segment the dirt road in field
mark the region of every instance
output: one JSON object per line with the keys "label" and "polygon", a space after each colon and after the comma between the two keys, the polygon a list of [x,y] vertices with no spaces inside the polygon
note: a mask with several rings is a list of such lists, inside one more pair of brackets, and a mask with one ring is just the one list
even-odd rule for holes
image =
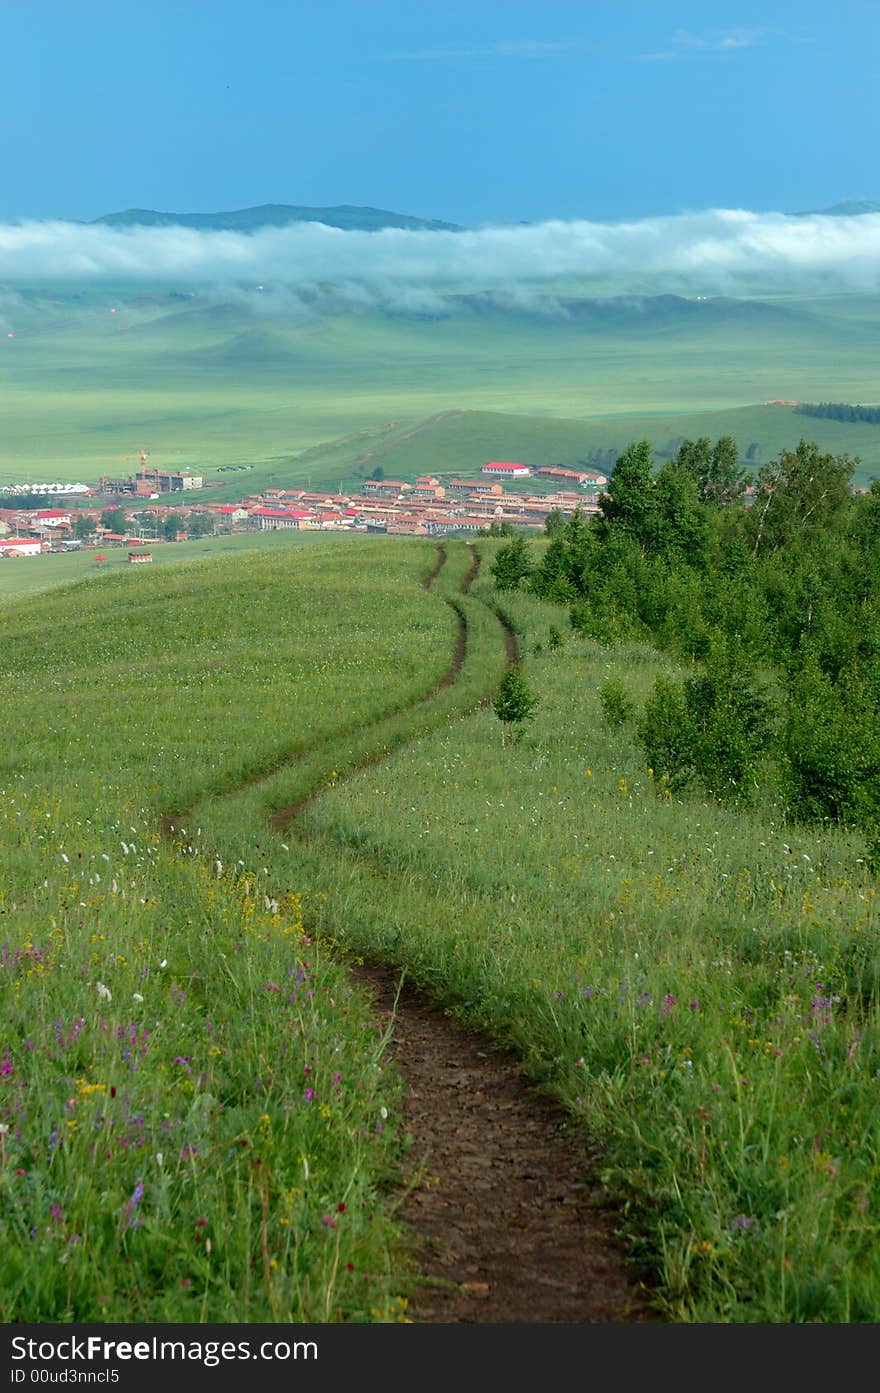
{"label": "dirt road in field", "polygon": [[404,1122],[411,1144],[399,1215],[412,1230],[420,1275],[409,1297],[409,1317],[416,1323],[632,1323],[653,1320],[648,1301],[613,1234],[613,1221],[597,1206],[602,1194],[588,1176],[595,1159],[568,1132],[563,1114],[529,1088],[512,1059],[491,1042],[456,1025],[405,987],[395,1005],[397,981],[386,968],[351,968],[354,978],[375,995],[376,1009],[394,1022],[390,1054],[405,1081]]}
{"label": "dirt road in field", "polygon": [[[392,969],[377,965],[348,968],[353,978],[374,995],[376,1011],[392,1026],[389,1053],[405,1083],[404,1128],[409,1140],[408,1162],[398,1193],[400,1219],[411,1229],[417,1274],[410,1283],[408,1317],[415,1323],[557,1324],[642,1323],[655,1320],[648,1295],[614,1234],[613,1218],[603,1209],[601,1187],[594,1177],[597,1163],[583,1138],[574,1137],[563,1112],[529,1086],[513,1059],[494,1043],[454,1024],[443,1012],[398,983]],[[295,837],[298,814],[324,789],[321,783],[306,798],[271,815],[272,828]],[[452,661],[435,691],[456,681],[466,654],[466,633],[462,620]],[[442,544],[424,584],[429,587],[447,559]],[[508,663],[518,660],[514,633],[504,627]],[[465,594],[477,574],[479,559],[474,550],[470,569],[460,588]],[[183,815],[163,819],[163,829],[170,837]]]}

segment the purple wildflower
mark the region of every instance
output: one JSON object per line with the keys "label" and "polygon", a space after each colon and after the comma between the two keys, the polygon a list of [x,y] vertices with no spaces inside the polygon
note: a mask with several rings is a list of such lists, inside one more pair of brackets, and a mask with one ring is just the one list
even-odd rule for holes
{"label": "purple wildflower", "polygon": [[134,1216],[140,1204],[145,1192],[145,1188],[142,1179],[138,1178],[136,1182],[131,1196],[124,1206],[124,1212],[130,1216],[130,1227],[136,1227],[140,1225]]}

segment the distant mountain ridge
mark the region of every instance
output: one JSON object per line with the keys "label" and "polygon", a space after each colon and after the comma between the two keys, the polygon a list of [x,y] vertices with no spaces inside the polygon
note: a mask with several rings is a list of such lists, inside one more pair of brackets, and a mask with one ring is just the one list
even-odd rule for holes
{"label": "distant mountain ridge", "polygon": [[800,212],[795,216],[811,216],[815,215],[836,216],[859,216],[865,214],[873,214],[880,213],[880,202],[861,200],[848,200],[822,209],[813,209]]}
{"label": "distant mountain ridge", "polygon": [[319,222],[339,229],[372,231],[387,228],[415,230],[464,231],[459,225],[435,219],[426,219],[376,208],[347,205],[324,207],[267,204],[255,207],[224,212],[204,213],[173,213],[142,209],[133,209],[107,214],[91,221],[91,225],[105,225],[113,227],[154,226],[180,226],[203,230],[254,231],[261,228],[286,226],[297,222]]}

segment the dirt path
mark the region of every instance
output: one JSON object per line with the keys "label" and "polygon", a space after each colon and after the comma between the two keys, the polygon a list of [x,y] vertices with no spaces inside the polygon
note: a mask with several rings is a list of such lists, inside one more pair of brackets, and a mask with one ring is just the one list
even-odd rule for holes
{"label": "dirt path", "polygon": [[[601,1204],[601,1188],[589,1175],[595,1156],[567,1130],[565,1113],[531,1088],[511,1057],[495,1043],[452,1023],[446,1015],[405,987],[400,993],[392,970],[379,965],[348,968],[352,977],[374,994],[377,1011],[394,1021],[388,1053],[405,1081],[404,1126],[411,1146],[399,1196],[399,1217],[413,1232],[413,1258],[420,1275],[412,1280],[408,1316],[416,1323],[545,1324],[643,1323],[657,1319]],[[461,617],[452,662],[431,695],[455,681],[465,656],[466,631]],[[320,786],[297,804],[277,811],[268,820],[275,830],[288,827],[321,790]],[[518,659],[514,635],[499,616],[505,635],[508,664]],[[429,587],[447,559],[439,546],[435,564],[422,583]],[[480,558],[473,551],[471,567],[460,588],[466,594],[477,573]],[[163,818],[162,831],[171,837],[180,816]]]}
{"label": "dirt path", "polygon": [[597,1208],[598,1188],[588,1180],[589,1156],[565,1129],[565,1115],[528,1086],[511,1058],[491,1041],[466,1031],[404,987],[395,1006],[396,978],[381,966],[350,969],[357,981],[375,994],[377,1010],[394,1019],[390,1055],[405,1080],[404,1122],[411,1144],[399,1217],[413,1230],[415,1258],[421,1274],[410,1297],[409,1316],[416,1323],[632,1323],[655,1319],[604,1213]]}

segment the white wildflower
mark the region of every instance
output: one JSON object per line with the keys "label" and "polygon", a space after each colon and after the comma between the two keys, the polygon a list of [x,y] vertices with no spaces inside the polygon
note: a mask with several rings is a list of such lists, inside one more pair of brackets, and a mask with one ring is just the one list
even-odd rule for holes
{"label": "white wildflower", "polygon": [[112,995],[109,988],[100,981],[96,983],[96,991],[101,999],[109,1003],[112,1001]]}

